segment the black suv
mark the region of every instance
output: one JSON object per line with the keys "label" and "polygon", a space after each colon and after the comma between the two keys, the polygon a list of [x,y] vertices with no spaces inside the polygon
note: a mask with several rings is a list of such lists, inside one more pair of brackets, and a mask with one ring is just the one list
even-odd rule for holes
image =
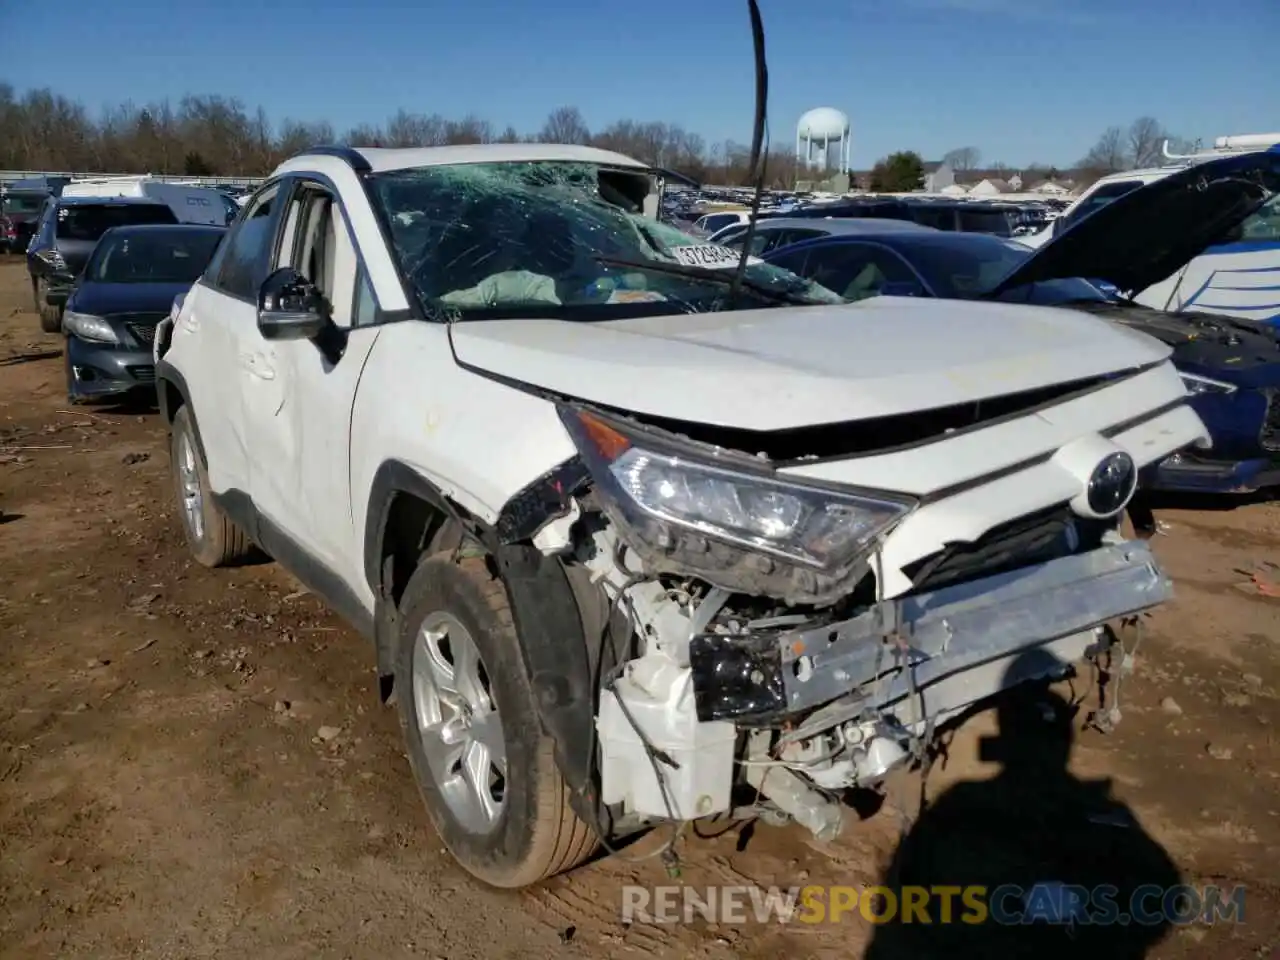
{"label": "black suv", "polygon": [[61,330],[62,310],[75,279],[83,268],[102,234],[112,227],[141,224],[177,224],[178,219],[170,207],[162,202],[143,198],[51,197],[46,201],[27,252],[27,261],[36,307],[40,314],[41,329],[50,334]]}
{"label": "black suv", "polygon": [[996,202],[968,201],[953,202],[914,198],[907,202],[910,211],[909,218],[922,225],[948,231],[982,233],[1004,238],[1012,237],[1018,222],[1018,209],[1013,205]]}

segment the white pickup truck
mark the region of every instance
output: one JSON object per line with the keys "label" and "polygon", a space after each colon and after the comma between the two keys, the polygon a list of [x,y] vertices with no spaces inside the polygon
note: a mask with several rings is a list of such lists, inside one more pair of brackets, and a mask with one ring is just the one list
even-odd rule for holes
{"label": "white pickup truck", "polygon": [[373,641],[383,694],[397,700],[413,769],[442,840],[469,872],[495,886],[524,886],[577,864],[599,845],[649,826],[732,814],[740,786],[755,787],[753,806],[833,837],[844,820],[834,792],[878,783],[957,713],[1010,685],[1054,673],[1111,643],[1109,622],[1164,602],[1171,589],[1144,542],[1126,542],[1118,528],[1141,467],[1207,438],[1163,344],[1077,312],[1010,304],[883,298],[853,304],[782,269],[751,261],[736,281],[737,256],[658,224],[660,184],[651,170],[627,157],[586,147],[519,144],[400,150],[330,148],[289,159],[258,189],[207,270],[155,337],[160,404],[171,426],[175,496],[193,554],[208,567],[240,561],[258,547],[290,569]]}

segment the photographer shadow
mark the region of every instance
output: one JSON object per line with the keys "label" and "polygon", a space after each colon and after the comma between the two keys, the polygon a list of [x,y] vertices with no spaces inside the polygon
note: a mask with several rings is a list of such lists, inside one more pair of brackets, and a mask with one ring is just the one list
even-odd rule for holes
{"label": "photographer shadow", "polygon": [[[982,757],[1002,764],[994,778],[957,783],[926,807],[899,845],[882,882],[899,904],[876,926],[864,960],[1032,959],[1139,960],[1166,935],[1171,925],[1160,895],[1181,882],[1178,870],[1163,847],[1143,830],[1130,810],[1113,795],[1110,780],[1084,781],[1068,772],[1076,708],[1041,684],[1024,684],[1005,693],[997,704],[998,734],[984,739]],[[926,902],[929,920],[902,910],[914,887],[932,891]],[[938,887],[952,888],[950,918],[944,917]],[[1009,668],[1023,674],[1027,657],[1046,657],[1043,651],[1031,651]]]}

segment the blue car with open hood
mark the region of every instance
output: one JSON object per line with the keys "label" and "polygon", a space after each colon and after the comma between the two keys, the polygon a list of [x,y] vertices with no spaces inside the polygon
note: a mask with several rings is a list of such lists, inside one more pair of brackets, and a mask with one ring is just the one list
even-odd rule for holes
{"label": "blue car with open hood", "polygon": [[1272,210],[1280,200],[1280,148],[1201,163],[1126,194],[1095,211],[1034,252],[1016,241],[977,234],[926,231],[862,232],[853,236],[831,236],[777,248],[763,258],[856,301],[869,296],[919,296],[964,299],[991,299],[1077,309],[1150,335],[1170,346],[1195,408],[1212,435],[1212,448],[1181,451],[1150,467],[1142,477],[1146,488],[1176,491],[1247,492],[1280,485],[1280,348],[1275,327],[1269,324],[1207,313],[1168,313],[1137,304],[1128,298],[1173,274],[1208,247],[1231,241],[1251,218]]}

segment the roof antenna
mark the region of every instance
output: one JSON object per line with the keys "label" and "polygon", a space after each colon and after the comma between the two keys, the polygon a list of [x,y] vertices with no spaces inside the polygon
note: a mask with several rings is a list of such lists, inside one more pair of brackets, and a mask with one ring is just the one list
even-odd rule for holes
{"label": "roof antenna", "polygon": [[767,119],[768,75],[766,60],[763,23],[757,0],[747,0],[753,37],[756,93],[755,114],[749,167],[755,178],[755,186],[748,225],[743,240],[742,252],[728,296],[730,307],[735,305],[750,254],[765,180],[767,155],[763,150]]}

